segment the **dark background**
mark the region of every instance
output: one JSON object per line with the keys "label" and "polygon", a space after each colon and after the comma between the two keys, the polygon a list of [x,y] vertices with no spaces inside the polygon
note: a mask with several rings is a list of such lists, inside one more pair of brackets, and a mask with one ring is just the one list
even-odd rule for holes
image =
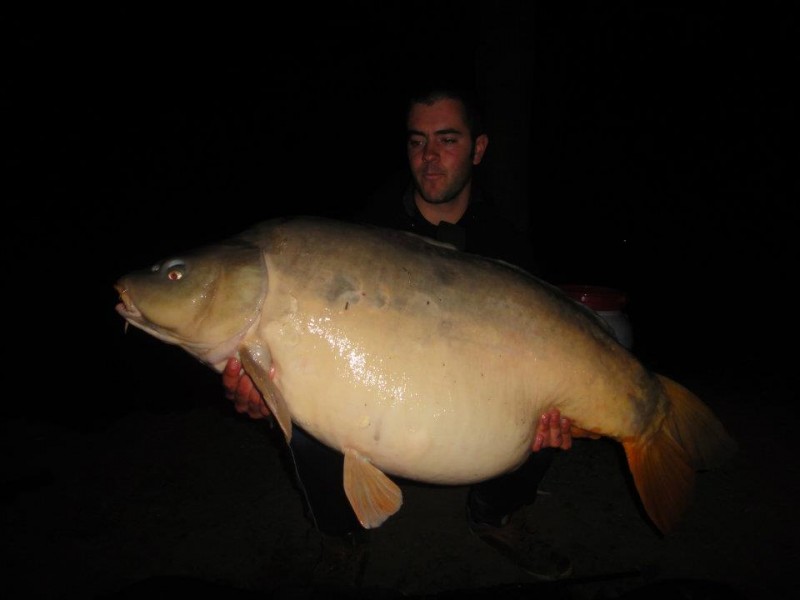
{"label": "dark background", "polygon": [[[17,535],[2,536],[19,580],[45,585],[42,573],[55,573],[54,590],[78,579],[133,581],[153,573],[181,573],[182,563],[162,556],[186,547],[188,570],[212,564],[231,579],[249,555],[283,548],[270,534],[284,530],[270,518],[252,519],[270,488],[290,479],[263,475],[263,462],[240,466],[240,453],[269,462],[257,424],[236,416],[222,394],[220,378],[184,353],[134,330],[124,334],[112,284],[118,276],[185,247],[216,240],[271,216],[306,213],[345,217],[405,164],[402,96],[418,80],[445,73],[475,85],[485,97],[491,142],[480,175],[505,212],[556,268],[555,281],[615,285],[628,293],[635,352],[649,365],[701,390],[743,444],[743,456],[732,471],[721,473],[697,518],[699,538],[672,549],[678,569],[712,559],[725,564],[759,589],[792,563],[796,481],[793,440],[797,401],[796,369],[798,178],[797,124],[798,22],[793,3],[591,3],[495,2],[482,7],[467,2],[403,2],[281,6],[280,10],[106,8],[5,13],[4,168],[2,263],[7,388],[2,400],[4,525]],[[614,558],[605,514],[592,518],[591,500],[612,477],[576,450],[564,465],[586,467],[596,480],[582,487],[566,476],[557,511],[569,523],[557,536]],[[438,524],[421,532],[398,520],[416,543],[440,531]],[[629,552],[648,557],[663,550],[632,544]],[[428,550],[454,551],[433,541],[417,552],[423,562]],[[195,542],[207,523],[220,524],[214,535]],[[574,514],[562,504],[570,491],[577,495]],[[641,520],[633,513],[623,530],[633,533]],[[297,497],[274,502],[299,511]],[[286,528],[301,536],[301,515]],[[627,496],[612,488],[608,506]],[[241,518],[240,530],[224,518]]]}
{"label": "dark background", "polygon": [[4,240],[5,300],[18,332],[17,354],[53,363],[68,390],[82,385],[72,359],[77,355],[98,362],[95,371],[114,372],[117,335],[121,329],[111,284],[118,275],[182,248],[218,239],[271,216],[304,213],[346,216],[404,165],[403,94],[421,79],[443,75],[475,85],[485,99],[491,143],[481,176],[507,215],[528,233],[555,269],[555,281],[612,285],[627,291],[638,353],[658,367],[678,358],[700,369],[770,357],[769,369],[782,369],[785,352],[773,346],[794,322],[795,231],[798,221],[796,122],[797,17],[785,2],[733,8],[729,3],[674,4],[596,3],[556,8],[550,3],[506,2],[468,9],[462,2],[338,3],[315,8],[289,7],[282,15],[229,9],[180,11],[123,9],[29,13],[9,17],[8,85],[7,192],[3,203],[8,232]]}
{"label": "dark background", "polygon": [[[303,213],[345,217],[405,165],[402,94],[422,79],[443,76],[474,85],[485,99],[491,143],[480,175],[509,218],[525,230],[555,269],[555,281],[614,285],[628,292],[637,350],[643,359],[667,371],[675,360],[700,370],[728,366],[780,374],[790,361],[780,341],[791,344],[798,195],[795,80],[797,19],[782,3],[735,8],[723,3],[650,7],[619,2],[555,8],[545,3],[497,3],[492,7],[467,8],[460,2],[407,2],[380,7],[358,2],[287,10],[282,16],[246,11],[151,11],[128,9],[15,15],[6,22],[10,30],[7,189],[3,205],[9,232],[4,238],[5,301],[15,332],[15,353],[58,377],[59,396],[87,385],[86,375],[153,383],[118,357],[122,325],[114,310],[113,279],[178,249],[215,240],[272,216]],[[37,402],[6,403],[5,411],[66,410],[49,392]],[[68,406],[67,419],[121,408],[102,405]]]}
{"label": "dark background", "polygon": [[556,8],[546,3],[494,3],[493,7],[466,8],[461,2],[339,3],[318,8],[288,8],[283,15],[232,10],[180,11],[120,9],[15,15],[6,21],[12,41],[8,64],[8,186],[3,205],[9,232],[4,241],[5,298],[18,331],[16,350],[23,357],[54,362],[67,390],[83,385],[71,359],[85,356],[99,372],[117,370],[110,344],[121,329],[111,285],[116,276],[181,248],[215,240],[272,216],[303,213],[346,216],[404,165],[403,94],[421,79],[443,75],[475,86],[485,99],[491,144],[480,175],[507,215],[529,234],[556,270],[555,281],[613,285],[627,291],[638,353],[657,367],[677,357],[700,368],[771,357],[770,369],[783,367],[773,344],[794,322],[793,289],[798,207],[795,80],[797,18],[785,4],[767,2],[748,8],[721,3],[642,5],[638,3],[603,3]]}

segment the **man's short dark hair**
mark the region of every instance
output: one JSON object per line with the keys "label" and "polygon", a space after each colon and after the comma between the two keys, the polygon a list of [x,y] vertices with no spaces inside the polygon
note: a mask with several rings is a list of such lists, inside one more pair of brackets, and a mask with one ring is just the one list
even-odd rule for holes
{"label": "man's short dark hair", "polygon": [[465,114],[464,119],[473,141],[480,135],[485,133],[482,111],[477,94],[470,89],[458,87],[428,87],[413,91],[409,96],[406,113],[406,121],[414,104],[423,104],[430,105],[437,101],[447,99],[460,101],[464,107]]}

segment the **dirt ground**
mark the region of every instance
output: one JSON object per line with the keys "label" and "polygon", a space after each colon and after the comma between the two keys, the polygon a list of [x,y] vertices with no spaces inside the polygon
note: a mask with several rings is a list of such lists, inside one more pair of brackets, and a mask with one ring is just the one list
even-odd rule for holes
{"label": "dirt ground", "polygon": [[[774,598],[792,579],[799,560],[797,545],[798,468],[789,428],[794,419],[783,419],[792,390],[778,377],[738,365],[736,372],[672,373],[706,399],[741,445],[738,455],[723,469],[699,474],[694,504],[675,532],[662,538],[642,516],[617,444],[610,441],[579,440],[571,451],[558,454],[528,515],[541,534],[573,559],[574,576],[559,583],[542,584],[514,567],[469,533],[464,516],[465,487],[433,487],[401,480],[405,506],[381,527],[372,531],[366,563],[358,586],[333,589],[316,585],[310,574],[319,555],[319,539],[303,515],[301,499],[286,468],[281,438],[265,424],[237,415],[223,397],[217,376],[171,347],[130,336],[121,369],[137,371],[137,378],[122,385],[119,393],[133,408],[92,417],[40,419],[25,413],[2,420],[4,588],[14,598],[142,598],[177,593],[201,593],[208,597],[277,598],[355,597],[368,598],[547,598],[570,599],[653,598]],[[169,357],[171,377],[166,382],[141,367]]]}

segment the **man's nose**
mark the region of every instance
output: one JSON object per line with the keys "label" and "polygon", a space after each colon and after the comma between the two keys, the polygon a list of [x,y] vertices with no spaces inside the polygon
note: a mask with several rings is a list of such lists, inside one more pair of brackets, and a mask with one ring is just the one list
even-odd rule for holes
{"label": "man's nose", "polygon": [[438,149],[435,144],[429,143],[425,144],[423,152],[423,160],[427,162],[433,161],[438,159],[439,155]]}

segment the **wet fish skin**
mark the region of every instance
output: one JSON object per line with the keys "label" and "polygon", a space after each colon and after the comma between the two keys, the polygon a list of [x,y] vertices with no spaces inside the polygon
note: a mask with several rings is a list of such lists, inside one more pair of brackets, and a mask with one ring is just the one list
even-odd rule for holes
{"label": "wet fish skin", "polygon": [[696,470],[720,465],[735,451],[735,444],[713,413],[688,389],[647,369],[615,339],[602,320],[558,289],[509,264],[457,251],[412,234],[320,218],[298,217],[266,221],[232,238],[165,259],[153,267],[125,275],[116,284],[121,300],[116,309],[126,321],[165,342],[178,345],[218,372],[230,356],[239,356],[289,441],[294,422],[345,456],[344,489],[364,527],[377,527],[400,508],[403,495],[388,475],[441,484],[471,484],[513,470],[528,458],[538,417],[555,406],[574,423],[573,435],[612,437],[623,445],[638,492],[651,520],[665,533],[673,527],[688,505]]}

